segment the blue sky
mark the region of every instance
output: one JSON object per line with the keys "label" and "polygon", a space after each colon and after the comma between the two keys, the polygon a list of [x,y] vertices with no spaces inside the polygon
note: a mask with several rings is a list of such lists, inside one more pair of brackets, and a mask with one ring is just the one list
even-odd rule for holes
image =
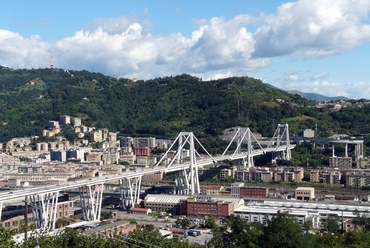
{"label": "blue sky", "polygon": [[55,67],[59,68],[100,72],[107,75],[129,78],[148,79],[185,73],[200,77],[205,80],[236,76],[251,76],[285,90],[297,90],[332,96],[344,96],[354,99],[363,98],[370,99],[370,75],[368,63],[370,52],[370,0],[302,0],[289,2],[270,0],[141,0],[129,1],[117,0],[95,1],[80,0],[76,1],[64,0],[45,1],[3,0],[1,6],[3,11],[0,17],[0,64],[13,68],[49,68],[52,56]]}

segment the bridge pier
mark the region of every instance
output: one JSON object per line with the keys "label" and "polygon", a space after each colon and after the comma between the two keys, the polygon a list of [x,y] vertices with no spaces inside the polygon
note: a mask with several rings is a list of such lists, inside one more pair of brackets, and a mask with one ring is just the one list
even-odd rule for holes
{"label": "bridge pier", "polygon": [[120,189],[122,204],[122,208],[129,210],[131,208],[135,206],[135,204],[139,203],[140,192],[141,188],[141,182],[142,176],[136,176],[138,177],[130,178],[120,179]]}
{"label": "bridge pier", "polygon": [[79,187],[80,197],[81,206],[83,215],[83,219],[87,221],[100,222],[101,211],[102,201],[103,191],[104,187],[103,182],[102,184],[92,185],[88,185]]}
{"label": "bridge pier", "polygon": [[58,202],[59,190],[54,192],[46,193],[35,195],[29,196],[29,203],[31,207],[33,217],[36,228],[46,231],[55,229],[55,225],[57,217],[57,210],[58,212],[57,206]]}
{"label": "bridge pier", "polygon": [[195,167],[193,170],[185,169],[176,173],[175,183],[174,190],[174,194],[181,195],[189,195],[200,194],[200,187],[199,180],[198,169],[197,166],[195,170]]}
{"label": "bridge pier", "polygon": [[[232,143],[236,141],[236,148],[230,159],[233,160],[234,157],[240,157],[239,155],[244,153],[246,155],[242,157],[237,159],[238,163],[237,165],[239,168],[242,167],[247,167],[249,168],[254,167],[253,154],[254,149],[252,143],[253,143],[263,151],[265,151],[264,150],[253,134],[251,130],[249,128],[245,128],[239,127],[237,131],[235,133],[229,144],[223,153],[222,156],[226,155],[226,154]],[[242,148],[243,144],[246,144],[246,151],[243,151]]]}

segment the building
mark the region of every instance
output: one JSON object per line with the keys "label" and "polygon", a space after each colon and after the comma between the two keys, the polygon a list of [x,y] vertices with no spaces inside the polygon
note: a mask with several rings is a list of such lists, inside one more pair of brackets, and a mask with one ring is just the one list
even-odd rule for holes
{"label": "building", "polygon": [[313,200],[315,197],[315,189],[312,187],[298,187],[295,191],[295,196],[297,200]]}
{"label": "building", "polygon": [[163,172],[155,172],[157,173],[147,174],[143,175],[142,178],[142,182],[158,182],[163,180]]}
{"label": "building", "polygon": [[198,218],[213,217],[217,219],[224,218],[234,214],[234,210],[233,203],[226,200],[217,200],[210,197],[203,197],[197,196],[199,197],[190,197],[185,200],[180,201],[180,214]]}
{"label": "building", "polygon": [[126,220],[122,220],[116,222],[104,224],[100,224],[98,227],[89,229],[84,232],[85,235],[98,235],[100,234],[104,236],[104,237],[113,238],[117,237],[117,235],[120,236],[125,235],[136,230],[137,227],[136,224],[131,224]]}
{"label": "building", "polygon": [[240,169],[235,172],[235,177],[237,180],[246,181],[261,181],[268,182],[272,180],[273,178],[273,174],[270,170],[269,172],[269,168],[263,167],[252,167],[254,168],[250,168]]}
{"label": "building", "polygon": [[55,161],[66,162],[67,158],[67,154],[65,150],[52,150],[54,151],[50,151],[50,157],[51,161]]}
{"label": "building", "polygon": [[231,189],[230,196],[233,197],[240,197],[240,189],[243,185],[244,187],[244,183],[238,182],[233,183],[231,185]]}
{"label": "building", "polygon": [[66,125],[71,124],[71,120],[70,116],[66,115],[61,115],[63,116],[60,116],[59,124],[62,125]]}
{"label": "building", "polygon": [[147,215],[151,213],[151,209],[147,208],[136,208],[134,207],[130,209],[130,213],[135,214]]}
{"label": "building", "polygon": [[[175,195],[153,194],[148,194],[144,199],[144,204],[145,208],[150,208],[154,212],[166,212],[170,213],[174,215],[181,215],[187,208],[185,202],[190,197],[186,195]],[[239,207],[244,206],[244,200],[239,198],[233,198],[221,196],[210,196],[198,195],[200,196],[195,196],[199,202],[206,200],[204,199],[210,200],[215,202],[219,201],[220,202],[231,202],[234,209]],[[180,202],[185,205],[182,205],[182,209],[180,212]]]}
{"label": "building", "polygon": [[311,170],[310,173],[310,182],[319,182],[320,180],[319,174],[319,170]]}
{"label": "building", "polygon": [[[246,206],[234,210],[234,214],[242,217],[245,221],[249,223],[258,222],[264,225],[267,225],[267,220],[271,220],[272,218],[276,216],[279,211],[285,211],[282,209],[274,208],[270,208],[252,207]],[[307,210],[299,210],[293,209],[295,210],[289,210],[289,214],[293,216],[297,219],[298,223],[302,225],[306,222],[310,221],[315,229],[320,227],[319,217],[319,213],[313,213]]]}
{"label": "building", "polygon": [[148,147],[135,147],[134,150],[134,154],[137,156],[143,156],[150,157],[150,148]]}
{"label": "building", "polygon": [[48,129],[53,130],[51,129],[56,129],[60,127],[59,124],[59,122],[57,121],[49,121],[48,125]]}
{"label": "building", "polygon": [[78,127],[82,125],[81,118],[78,118],[76,117],[72,119],[72,123],[73,127]]}
{"label": "building", "polygon": [[81,159],[79,160],[84,161],[85,151],[84,149],[71,149],[66,151],[66,158],[69,159],[73,158],[76,159]]}
{"label": "building", "polygon": [[205,194],[206,195],[221,195],[221,192],[225,190],[223,186],[215,185],[203,185],[205,186],[201,186],[201,192]]}
{"label": "building", "polygon": [[[6,208],[2,213],[0,227],[3,227],[9,229],[18,229],[20,226],[25,224],[24,213],[25,215],[25,209],[23,205],[22,208],[18,208],[17,210],[6,211]],[[73,216],[73,201],[60,201],[62,202],[57,202],[57,210],[55,214],[57,219],[62,218],[69,218],[72,214]],[[29,208],[29,213],[27,216],[28,220],[28,224],[30,225],[34,223],[34,218],[31,212],[31,208]]]}
{"label": "building", "polygon": [[266,187],[257,187],[245,186],[241,186],[240,189],[239,197],[243,197],[260,198],[267,198],[269,195],[269,189]]}
{"label": "building", "polygon": [[305,129],[304,131],[303,129],[302,135],[303,137],[308,138],[314,138],[315,136],[315,131],[311,129]]}
{"label": "building", "polygon": [[156,146],[156,142],[154,137],[135,137],[137,138],[133,138],[133,147],[143,147],[154,148]]}
{"label": "building", "polygon": [[133,138],[131,137],[121,137],[120,140],[120,146],[123,147],[132,147],[133,145]]}
{"label": "building", "polygon": [[117,140],[117,133],[113,132],[109,132],[108,135],[108,141],[111,142],[116,142]]}
{"label": "building", "polygon": [[346,173],[346,185],[349,186],[357,188],[370,185],[370,171],[351,171]]}
{"label": "building", "polygon": [[247,206],[243,206],[234,209],[234,214],[239,215],[247,221],[250,222],[259,222],[265,225],[266,221],[266,218],[273,218],[277,213],[277,211],[287,211],[291,215],[297,218],[299,223],[303,224],[307,221],[311,221],[315,229],[319,229],[323,227],[324,224],[330,215],[335,215],[340,216],[340,220],[346,225],[344,230],[348,230],[354,227],[349,224],[350,221],[357,216],[353,212],[359,211],[360,214],[367,214],[370,210],[370,206],[362,204],[339,204],[335,203],[335,200],[315,202],[307,202],[292,200],[260,200],[258,201],[250,201]]}
{"label": "building", "polygon": [[322,173],[322,181],[323,183],[334,184],[340,184],[341,182],[341,172],[338,170],[334,170],[336,171],[326,171]]}
{"label": "building", "polygon": [[352,168],[352,157],[330,157],[329,160],[329,167],[342,168]]}
{"label": "building", "polygon": [[36,151],[43,151],[47,152],[48,150],[48,143],[44,142],[40,142],[42,143],[36,143]]}

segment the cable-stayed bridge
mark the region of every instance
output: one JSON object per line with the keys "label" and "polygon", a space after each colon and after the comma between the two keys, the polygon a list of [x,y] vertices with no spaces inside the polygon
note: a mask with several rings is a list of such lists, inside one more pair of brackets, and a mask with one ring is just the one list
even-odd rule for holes
{"label": "cable-stayed bridge", "polygon": [[110,175],[87,179],[82,179],[70,182],[47,186],[35,187],[27,189],[18,190],[11,192],[0,193],[0,220],[1,218],[1,213],[4,202],[18,199],[22,199],[31,206],[33,216],[36,227],[46,231],[54,229],[57,218],[57,206],[59,193],[70,189],[74,189],[78,188],[84,221],[99,222],[100,218],[104,186],[105,183],[116,182],[120,185],[120,190],[123,208],[129,209],[139,202],[139,198],[141,185],[141,180],[143,175],[151,174],[161,172],[165,173],[176,172],[174,194],[189,195],[200,194],[200,189],[198,168],[227,160],[230,161],[238,161],[238,166],[243,167],[253,167],[253,157],[268,153],[272,153],[274,158],[291,160],[291,150],[295,147],[290,143],[289,132],[289,128],[287,124],[279,124],[273,137],[265,142],[266,145],[262,145],[255,137],[249,128],[238,128],[230,142],[222,154],[212,156],[199,141],[192,132],[181,132],[174,141],[155,166],[149,169],[145,169],[126,172],[115,175]]}

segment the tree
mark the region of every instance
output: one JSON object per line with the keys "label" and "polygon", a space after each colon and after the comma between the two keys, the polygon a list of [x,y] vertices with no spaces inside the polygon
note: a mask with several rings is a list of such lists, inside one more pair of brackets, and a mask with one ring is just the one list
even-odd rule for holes
{"label": "tree", "polygon": [[214,217],[208,217],[205,221],[205,227],[213,229],[213,228],[217,227],[217,225],[216,221]]}
{"label": "tree", "polygon": [[16,234],[16,231],[14,230],[8,230],[2,227],[0,227],[0,247],[15,247],[15,243],[12,239],[12,236]]}
{"label": "tree", "polygon": [[323,226],[323,231],[327,231],[330,235],[332,233],[336,235],[340,233],[339,219],[338,215],[334,214],[330,214],[327,219],[326,222]]}
{"label": "tree", "polygon": [[178,218],[175,223],[177,224],[175,225],[179,225],[183,227],[189,227],[191,223],[189,219],[185,218]]}
{"label": "tree", "polygon": [[370,219],[368,215],[364,214],[361,215],[359,212],[360,211],[355,211],[354,213],[356,216],[352,221],[353,224],[361,228],[364,232],[369,233],[370,231]]}
{"label": "tree", "polygon": [[282,247],[289,248],[296,248],[305,247],[303,236],[303,230],[295,217],[291,216],[288,212],[284,212],[278,211],[277,215],[271,219],[267,219],[267,225],[264,229],[264,234],[262,237],[262,241],[263,247],[274,248],[274,247],[278,248]]}
{"label": "tree", "polygon": [[76,139],[78,138],[77,135],[71,126],[65,125],[67,126],[63,126],[61,133],[61,135],[73,144]]}

